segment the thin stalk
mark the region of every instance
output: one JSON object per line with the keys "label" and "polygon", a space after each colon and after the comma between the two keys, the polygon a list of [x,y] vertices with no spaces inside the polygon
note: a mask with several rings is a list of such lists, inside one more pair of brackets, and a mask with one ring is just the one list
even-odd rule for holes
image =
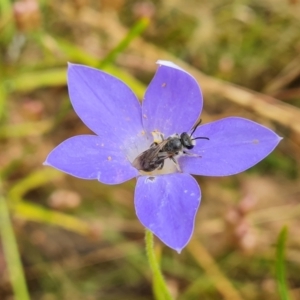
{"label": "thin stalk", "polygon": [[13,289],[14,295],[16,300],[30,300],[29,292],[28,291],[21,261],[16,240],[11,221],[9,214],[9,210],[7,205],[6,200],[1,194],[0,197],[0,231],[3,248],[4,254],[6,259],[9,276],[11,284]]}
{"label": "thin stalk", "polygon": [[156,300],[172,300],[172,298],[168,289],[160,268],[159,263],[155,254],[154,249],[154,243],[153,234],[150,230],[146,229],[145,237],[146,247],[146,251],[148,259],[149,264],[153,275],[153,290],[155,297]]}

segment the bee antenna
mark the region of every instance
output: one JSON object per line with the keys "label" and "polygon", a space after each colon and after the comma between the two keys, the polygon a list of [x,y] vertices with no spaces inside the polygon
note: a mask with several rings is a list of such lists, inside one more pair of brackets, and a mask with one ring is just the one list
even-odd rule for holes
{"label": "bee antenna", "polygon": [[190,138],[196,130],[199,125],[201,124],[202,120],[201,118],[197,124],[196,122],[196,124],[192,130],[191,135],[190,133]]}
{"label": "bee antenna", "polygon": [[203,139],[209,140],[211,140],[207,137],[197,137],[191,140]]}

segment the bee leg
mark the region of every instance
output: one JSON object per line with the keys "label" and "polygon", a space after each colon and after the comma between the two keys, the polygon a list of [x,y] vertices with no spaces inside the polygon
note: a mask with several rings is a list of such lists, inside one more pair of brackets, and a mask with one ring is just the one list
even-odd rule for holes
{"label": "bee leg", "polygon": [[170,157],[170,158],[174,163],[178,171],[178,172],[182,173],[182,172],[178,163],[174,157]]}
{"label": "bee leg", "polygon": [[163,134],[157,131],[153,131],[152,134],[154,142],[153,144],[159,145],[158,144],[164,141],[164,137]]}
{"label": "bee leg", "polygon": [[161,141],[157,142],[158,141],[154,141],[150,146],[150,148],[157,146],[160,142],[164,141],[164,138],[162,134],[160,134]]}
{"label": "bee leg", "polygon": [[202,157],[202,156],[192,153],[191,153],[184,151],[183,152],[184,154],[191,157]]}
{"label": "bee leg", "polygon": [[158,170],[161,170],[164,166],[164,161],[163,159],[159,167],[158,166]]}

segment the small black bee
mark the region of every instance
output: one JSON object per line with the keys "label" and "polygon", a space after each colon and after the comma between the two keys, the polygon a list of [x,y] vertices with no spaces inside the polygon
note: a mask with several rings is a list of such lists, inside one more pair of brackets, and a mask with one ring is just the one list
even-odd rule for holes
{"label": "small black bee", "polygon": [[180,134],[176,134],[166,139],[159,143],[155,142],[151,145],[149,149],[143,152],[138,156],[135,159],[132,164],[137,169],[142,171],[149,172],[156,170],[156,169],[161,170],[164,165],[164,161],[168,158],[172,160],[175,164],[178,170],[180,171],[178,164],[174,157],[181,153],[191,156],[195,156],[195,155],[185,151],[185,149],[192,150],[194,146],[193,141],[197,139],[203,139],[210,140],[206,137],[200,137],[192,138],[192,135],[200,124],[201,120],[199,121],[193,129],[190,135],[186,132]]}

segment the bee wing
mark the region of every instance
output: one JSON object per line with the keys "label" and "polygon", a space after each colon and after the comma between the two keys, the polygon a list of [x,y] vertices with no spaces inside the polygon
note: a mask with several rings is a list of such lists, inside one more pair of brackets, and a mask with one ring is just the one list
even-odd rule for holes
{"label": "bee wing", "polygon": [[163,141],[157,145],[155,145],[150,148],[146,150],[136,157],[132,164],[136,169],[141,170],[145,169],[145,165],[149,163],[150,162],[157,160],[158,158],[163,159],[167,158],[166,156],[165,158],[159,157],[159,153],[164,146],[165,146],[168,141],[169,140],[165,140]]}

